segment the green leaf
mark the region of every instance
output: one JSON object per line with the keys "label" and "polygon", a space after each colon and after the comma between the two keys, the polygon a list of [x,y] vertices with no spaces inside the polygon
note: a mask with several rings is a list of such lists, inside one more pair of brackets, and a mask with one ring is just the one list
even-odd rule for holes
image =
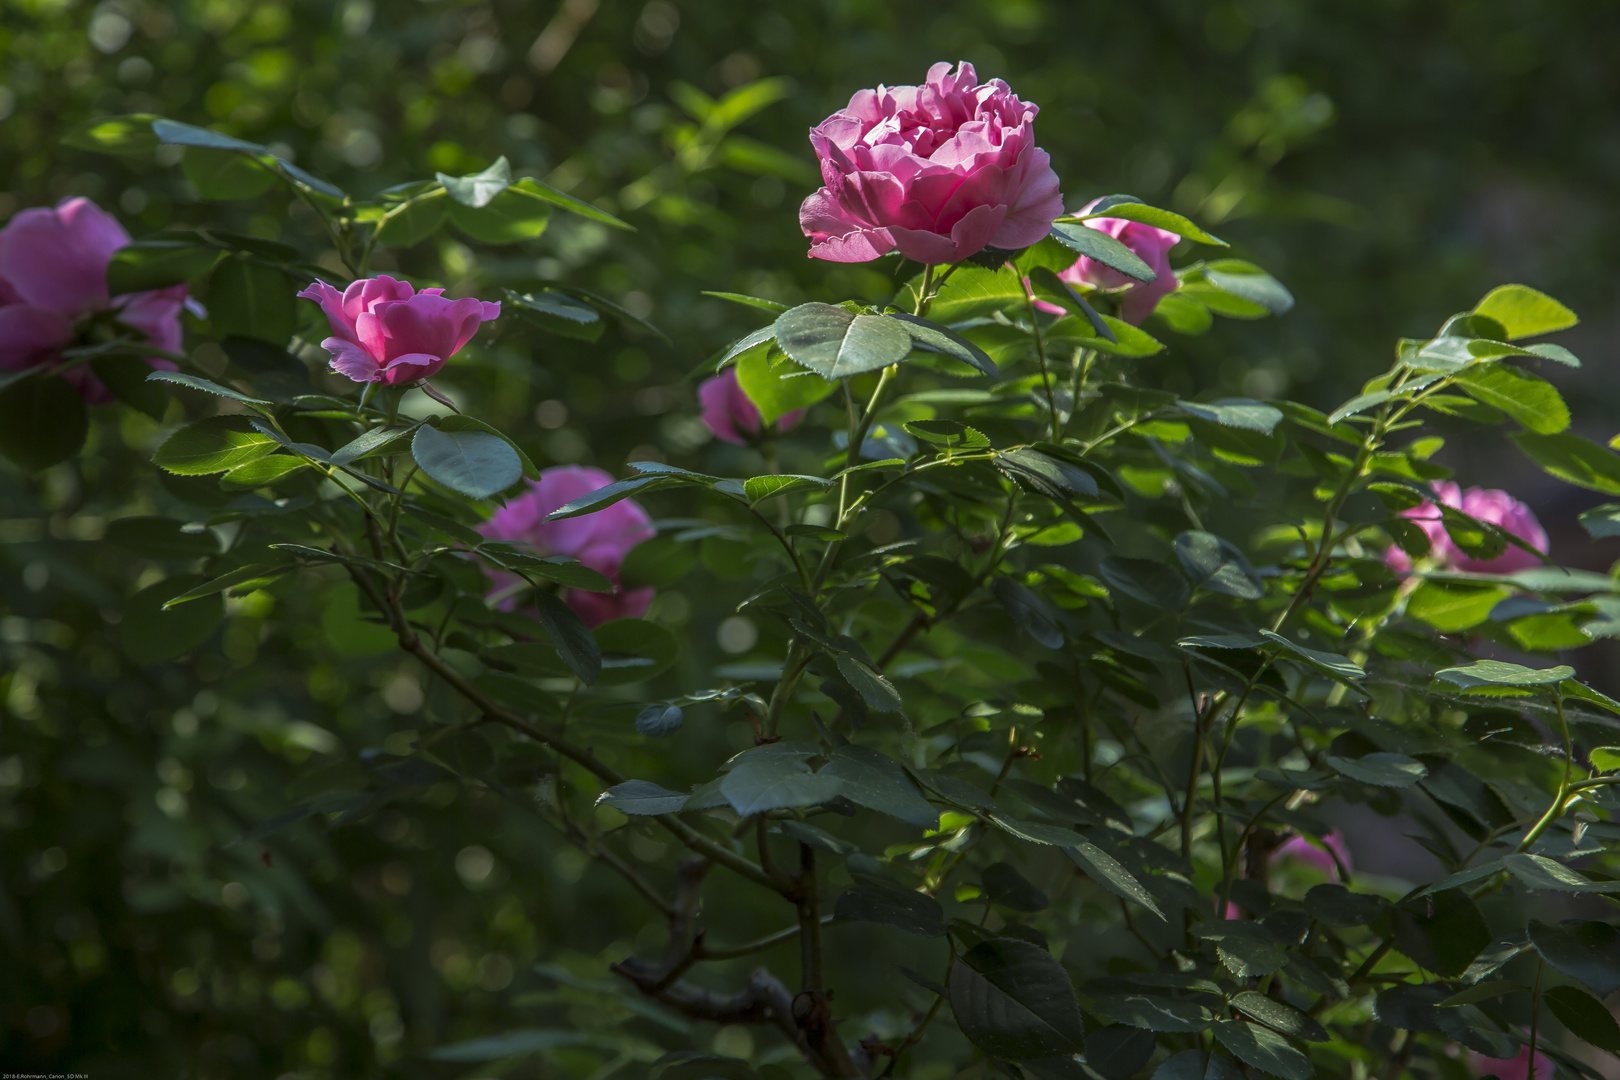
{"label": "green leaf", "polygon": [[1195,587],[1243,599],[1255,600],[1265,597],[1265,587],[1247,558],[1234,545],[1208,532],[1189,531],[1179,534],[1174,543],[1176,554]]}
{"label": "green leaf", "polygon": [[[1087,1037],[1086,1066],[1105,1080],[1130,1080],[1152,1057],[1157,1045],[1157,1039],[1152,1032],[1116,1025],[1093,1031]],[[1031,1071],[1040,1072],[1039,1066],[1034,1066]]]}
{"label": "green leaf", "polygon": [[958,421],[946,419],[934,419],[909,422],[902,425],[905,430],[923,442],[953,450],[989,448],[990,440],[982,432]]}
{"label": "green leaf", "polygon": [[953,271],[940,288],[929,308],[929,316],[935,323],[956,323],[1017,307],[1023,309],[1027,304],[1022,278],[1008,267],[1002,267],[994,270],[974,265],[962,265]]}
{"label": "green leaf", "polygon": [[1509,590],[1496,585],[1430,580],[1423,580],[1407,598],[1407,613],[1443,632],[1450,633],[1468,629],[1486,621],[1495,605],[1509,594]]}
{"label": "green leaf", "polygon": [[601,224],[625,231],[636,231],[634,226],[584,201],[560,191],[538,180],[531,178],[522,178],[511,185],[510,192],[547,203]]}
{"label": "green leaf", "polygon": [[791,474],[769,474],[746,479],[743,483],[744,494],[750,504],[755,504],[772,497],[806,489],[828,489],[832,482],[821,477]]}
{"label": "green leaf", "polygon": [[430,1060],[463,1063],[490,1062],[522,1057],[552,1049],[593,1044],[599,1041],[599,1037],[587,1032],[559,1029],[521,1029],[452,1044],[436,1048],[426,1055]]}
{"label": "green leaf", "polygon": [[579,340],[596,341],[605,328],[600,314],[594,307],[565,293],[550,291],[531,293],[520,293],[505,288],[504,295],[517,314],[531,322],[559,335]]}
{"label": "green leaf", "polygon": [[1547,434],[1521,432],[1510,436],[1520,449],[1550,474],[1572,484],[1611,495],[1620,495],[1620,457],[1591,441],[1569,433]]}
{"label": "green leaf", "polygon": [[1620,747],[1610,746],[1592,748],[1588,753],[1588,757],[1594,769],[1600,772],[1609,772],[1620,769]]}
{"label": "green leaf", "polygon": [[546,521],[555,521],[596,512],[636,493],[682,482],[678,478],[665,475],[650,475],[633,477],[613,483],[565,504],[547,516]]}
{"label": "green leaf", "polygon": [[635,718],[635,727],[638,733],[651,738],[662,738],[670,736],[679,731],[683,724],[684,716],[683,711],[678,705],[656,704],[643,709]]}
{"label": "green leaf", "polygon": [[472,209],[482,209],[511,184],[511,169],[507,158],[503,155],[487,168],[479,172],[457,177],[453,177],[443,173],[436,173],[436,178],[455,202]]}
{"label": "green leaf", "polygon": [[748,752],[741,756],[741,761],[721,777],[720,792],[738,814],[745,816],[783,808],[815,806],[837,797],[841,791],[838,779],[812,772],[808,764],[797,758]]}
{"label": "green leaf", "polygon": [[1026,878],[1012,863],[998,862],[984,868],[980,875],[985,897],[996,905],[1031,914],[1045,910],[1050,905],[1049,897]]}
{"label": "green leaf", "polygon": [[[742,353],[736,367],[739,386],[760,411],[762,425],[774,424],[786,414],[808,408],[833,393],[839,385],[813,372],[805,371],[777,349],[751,348]],[[766,340],[773,340],[770,335],[775,327],[767,327],[755,334],[766,334]]]}
{"label": "green leaf", "polygon": [[239,595],[260,587],[292,571],[295,567],[289,564],[272,564],[264,563],[240,567],[196,586],[170,598],[163,603],[162,610],[167,611],[181,604],[231,590],[233,595]]}
{"label": "green leaf", "polygon": [[1046,951],[1026,941],[997,937],[979,943],[960,956],[952,966],[949,982],[950,1004],[961,1031],[986,1053],[1014,1060],[1072,1055],[1084,1051],[1084,1027],[1077,996],[1064,968]]}
{"label": "green leaf", "polygon": [[218,337],[237,336],[255,339],[279,347],[286,346],[296,327],[296,290],[292,281],[282,270],[251,263],[241,258],[226,258],[213,272],[207,299],[210,326]]}
{"label": "green leaf", "polygon": [[1064,347],[1071,348],[1082,347],[1123,357],[1146,357],[1162,352],[1165,346],[1150,334],[1136,326],[1113,317],[1099,314],[1097,320],[1109,333],[1103,336],[1091,321],[1075,316],[1066,316],[1053,322],[1046,330],[1048,352]]}
{"label": "green leaf", "polygon": [[1154,898],[1129,871],[1106,851],[1090,841],[1077,838],[1077,842],[1064,844],[1063,851],[1090,879],[1110,893],[1143,906],[1161,918],[1166,918]]}
{"label": "green leaf", "polygon": [[288,455],[274,455],[261,458],[229,470],[220,480],[221,486],[229,490],[249,490],[270,485],[288,475],[308,467],[310,463],[305,459]]}
{"label": "green leaf", "polygon": [[118,628],[118,641],[124,652],[137,664],[148,665],[172,659],[199,647],[210,638],[224,616],[224,605],[217,592],[200,600],[171,610],[164,609],[167,602],[205,584],[205,577],[195,574],[185,574],[167,578],[143,589],[125,602]]}
{"label": "green leaf", "polygon": [[280,445],[276,439],[250,427],[245,419],[239,416],[221,415],[198,421],[176,430],[154,452],[153,461],[166,471],[177,475],[192,476],[225,472],[271,454]]}
{"label": "green leaf", "polygon": [[1587,1042],[1609,1052],[1620,1054],[1620,1025],[1602,1002],[1576,987],[1566,985],[1551,988],[1543,993],[1543,1000],[1556,1018],[1575,1035]]}
{"label": "green leaf", "polygon": [[447,214],[447,199],[438,197],[417,197],[400,206],[387,208],[387,216],[378,221],[376,238],[378,242],[390,246],[405,248],[414,246],[433,234],[443,222]]}
{"label": "green leaf", "polygon": [[152,129],[152,123],[160,118],[152,114],[139,113],[101,117],[78,125],[70,129],[62,139],[63,144],[79,149],[109,154],[147,157],[161,144]]}
{"label": "green leaf", "polygon": [[82,395],[74,386],[59,377],[30,377],[22,378],[0,391],[0,453],[26,471],[39,471],[77,454],[88,433],[88,415]]}
{"label": "green leaf", "polygon": [[485,204],[476,208],[457,200],[450,201],[446,207],[448,216],[455,226],[471,238],[490,244],[507,244],[539,238],[548,226],[552,213],[549,203],[533,197],[516,184],[499,192]]}
{"label": "green leaf", "polygon": [[1540,335],[1566,329],[1577,324],[1578,319],[1574,312],[1556,300],[1536,290],[1523,285],[1510,284],[1497,287],[1485,296],[1475,308],[1475,313],[1493,318],[1503,326],[1508,340]]}
{"label": "green leaf", "polygon": [[1262,924],[1235,920],[1201,922],[1192,928],[1192,933],[1201,938],[1216,941],[1219,959],[1233,975],[1243,978],[1267,975],[1278,970],[1286,963],[1287,955],[1281,944]]}
{"label": "green leaf", "polygon": [[1561,396],[1552,384],[1531,373],[1503,364],[1490,364],[1468,368],[1454,376],[1454,382],[1481,403],[1502,410],[1532,432],[1549,435],[1564,431],[1570,425],[1570,414]]}
{"label": "green leaf", "polygon": [[161,389],[148,383],[145,378],[152,370],[148,361],[140,357],[113,354],[94,356],[89,363],[89,370],[116,399],[138,410],[155,420],[161,421],[167,410],[169,398]]}
{"label": "green leaf", "polygon": [[523,463],[516,451],[500,436],[481,430],[447,431],[423,423],[417,430],[412,443],[413,458],[428,476],[450,488],[472,498],[485,499],[516,484],[523,476]]}
{"label": "green leaf", "polygon": [[1264,1027],[1243,1021],[1216,1022],[1213,1029],[1216,1040],[1236,1057],[1255,1068],[1283,1080],[1311,1080],[1316,1074],[1309,1058],[1281,1036]]}
{"label": "green leaf", "polygon": [[649,781],[641,780],[627,780],[603,792],[596,799],[596,804],[608,806],[632,816],[653,816],[678,812],[682,810],[689,796],[683,793],[673,792]]}
{"label": "green leaf", "polygon": [[551,642],[571,671],[585,684],[594,685],[602,674],[602,655],[595,636],[568,604],[551,592],[536,592],[534,598],[538,616]]}
{"label": "green leaf", "polygon": [[1580,522],[1591,537],[1597,539],[1620,537],[1620,504],[1605,504],[1582,512],[1579,517]]}
{"label": "green leaf", "polygon": [[992,584],[992,592],[1017,625],[1038,643],[1049,649],[1062,649],[1065,640],[1062,626],[1041,598],[1026,586],[1007,576],[998,576]]}
{"label": "green leaf", "polygon": [[939,823],[939,812],[920,794],[916,786],[898,762],[874,749],[851,743],[837,748],[819,775],[837,779],[840,783],[840,794],[857,805],[880,812],[921,828],[936,829]]}
{"label": "green leaf", "polygon": [[267,148],[262,145],[245,141],[207,129],[166,119],[159,118],[152,121],[151,128],[159,141],[165,144],[256,153],[268,153]]}
{"label": "green leaf", "polygon": [[1206,244],[1225,247],[1229,245],[1206,231],[1182,215],[1138,202],[1119,202],[1101,209],[1091,211],[1080,217],[1081,221],[1102,217],[1126,220],[1151,226],[1175,233],[1182,238]]}
{"label": "green leaf", "polygon": [[869,922],[891,926],[906,933],[924,937],[943,937],[946,932],[942,907],[932,896],[875,878],[862,878],[856,885],[839,896],[835,906],[835,914],[841,920]]}
{"label": "green leaf", "polygon": [[883,368],[901,361],[911,352],[913,339],[904,326],[896,320],[879,316],[855,315],[840,307],[813,302],[793,308],[779,316],[773,327],[777,343],[796,362],[829,379],[837,379]]}
{"label": "green leaf", "polygon": [[1387,752],[1373,752],[1355,760],[1331,754],[1323,754],[1323,762],[1341,774],[1364,783],[1391,788],[1406,788],[1427,776],[1427,769],[1421,762],[1402,754]]}
{"label": "green leaf", "polygon": [[1583,983],[1602,998],[1620,990],[1620,929],[1604,922],[1567,919],[1555,925],[1531,919],[1527,927],[1528,936],[1541,958],[1560,972]]}
{"label": "green leaf", "polygon": [[165,288],[197,279],[212,270],[224,254],[217,248],[183,240],[144,240],[126,245],[114,252],[106,271],[109,294],[113,296]]}
{"label": "green leaf", "polygon": [[1543,856],[1526,853],[1515,853],[1504,857],[1503,864],[1519,881],[1532,890],[1574,893],[1596,893],[1600,894],[1620,892],[1620,882],[1593,882],[1555,860]]}
{"label": "green leaf", "polygon": [[183,172],[203,200],[241,200],[259,197],[276,183],[277,175],[260,164],[255,157],[237,151],[193,146],[186,151],[181,164]]}
{"label": "green leaf", "polygon": [[[516,551],[497,546],[483,546],[481,550],[484,558],[495,564],[520,573],[527,577],[550,581],[568,588],[576,588],[594,592],[607,593],[614,591],[614,584],[606,576],[576,560],[565,557],[542,557],[522,551]],[[440,519],[442,528],[454,524]],[[474,536],[479,536],[470,530],[464,530]]]}
{"label": "green leaf", "polygon": [[1158,275],[1144,260],[1122,242],[1108,234],[1076,222],[1056,221],[1051,228],[1050,235],[1071,249],[1140,282],[1154,282]]}
{"label": "green leaf", "polygon": [[145,376],[146,381],[171,383],[251,405],[270,405],[274,403],[263,399],[254,398],[204,378],[175,371],[156,370]]}
{"label": "green leaf", "polygon": [[1484,687],[1539,687],[1559,683],[1573,676],[1574,668],[1562,665],[1547,669],[1534,669],[1508,662],[1492,660],[1480,660],[1468,665],[1443,669],[1435,673],[1434,679],[1449,683],[1466,691]]}
{"label": "green leaf", "polygon": [[[383,425],[368,430],[330,454],[332,464],[342,467],[378,454],[403,452],[406,448],[402,443],[414,435],[415,427],[390,427]],[[406,505],[407,511],[413,511],[413,507]]]}
{"label": "green leaf", "polygon": [[1327,883],[1310,888],[1305,897],[1305,911],[1312,919],[1332,927],[1369,926],[1389,908],[1388,902],[1382,897],[1371,894],[1354,893],[1338,883]]}
{"label": "green leaf", "polygon": [[601,657],[600,686],[612,686],[642,682],[667,670],[680,658],[680,643],[671,631],[655,623],[640,618],[624,618],[610,621],[595,628],[594,635]]}
{"label": "green leaf", "polygon": [[1294,299],[1290,292],[1273,277],[1258,267],[1241,260],[1227,259],[1208,263],[1201,270],[1202,277],[1216,288],[1260,306],[1274,315],[1282,315],[1293,307]]}
{"label": "green leaf", "polygon": [[1216,1019],[1214,1013],[1204,1005],[1192,1000],[1180,999],[1153,993],[1095,995],[1088,1004],[1088,1010],[1106,1019],[1133,1027],[1157,1032],[1186,1033],[1206,1031]]}
{"label": "green leaf", "polygon": [[1306,1013],[1273,997],[1254,991],[1244,991],[1231,998],[1230,1005],[1237,1010],[1282,1034],[1313,1042],[1327,1042],[1331,1037],[1319,1022]]}
{"label": "green leaf", "polygon": [[1329,676],[1342,681],[1363,679],[1367,673],[1359,665],[1340,654],[1306,648],[1287,638],[1267,629],[1260,629],[1259,634],[1272,642],[1281,646],[1295,657],[1301,659]]}
{"label": "green leaf", "polygon": [[763,298],[750,296],[743,294],[719,291],[702,290],[701,295],[709,296],[729,301],[741,305],[779,314],[788,310],[788,305]]}
{"label": "green leaf", "polygon": [[955,331],[925,319],[905,313],[891,312],[886,316],[901,322],[916,346],[932,352],[954,357],[993,378],[999,377],[999,370],[994,362],[984,350]]}
{"label": "green leaf", "polygon": [[1526,351],[1532,354],[1575,368],[1581,367],[1581,362],[1571,351],[1564,347],[1553,343],[1539,343],[1527,346]]}
{"label": "green leaf", "polygon": [[1185,412],[1220,425],[1254,431],[1269,435],[1283,418],[1282,412],[1274,406],[1247,398],[1230,398],[1208,403],[1178,400],[1176,404]]}
{"label": "green leaf", "polygon": [[1396,946],[1421,966],[1447,978],[1455,978],[1463,973],[1492,940],[1490,928],[1474,901],[1459,888],[1450,888],[1398,906],[1392,918]]}
{"label": "green leaf", "polygon": [[1187,1050],[1176,1053],[1162,1063],[1153,1075],[1152,1080],[1242,1080],[1243,1073],[1227,1059],[1199,1050]]}
{"label": "green leaf", "polygon": [[1025,487],[1058,501],[1067,502],[1078,496],[1095,496],[1099,494],[1098,481],[1090,472],[1071,462],[1031,448],[1020,448],[997,453],[994,462],[998,469]]}
{"label": "green leaf", "polygon": [[517,443],[502,431],[478,419],[464,415],[450,415],[431,421],[441,432],[454,433],[480,431],[494,436],[504,441],[518,457],[522,468],[522,476],[533,481],[539,481],[539,472],[533,462]]}
{"label": "green leaf", "polygon": [[870,708],[880,712],[904,713],[903,701],[892,683],[874,669],[848,653],[840,653],[837,659],[837,666],[841,675],[857,692]]}

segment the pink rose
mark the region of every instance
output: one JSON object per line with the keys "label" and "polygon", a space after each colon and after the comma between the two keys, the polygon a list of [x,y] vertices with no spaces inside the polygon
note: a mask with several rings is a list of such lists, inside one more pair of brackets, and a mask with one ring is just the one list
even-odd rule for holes
{"label": "pink rose", "polygon": [[1555,1063],[1540,1051],[1535,1055],[1534,1076],[1531,1076],[1530,1053],[1529,1046],[1524,1046],[1516,1056],[1510,1059],[1489,1058],[1471,1050],[1468,1055],[1468,1062],[1473,1072],[1479,1077],[1494,1076],[1501,1080],[1552,1080],[1555,1072]]}
{"label": "pink rose", "polygon": [[[1441,481],[1432,485],[1440,504],[1457,509],[1481,521],[1499,526],[1543,553],[1549,550],[1549,536],[1529,508],[1504,491],[1474,487],[1463,492],[1456,483]],[[1429,538],[1431,556],[1442,568],[1479,573],[1506,574],[1540,565],[1540,561],[1531,553],[1511,544],[1501,555],[1488,561],[1472,558],[1458,548],[1445,530],[1440,509],[1434,502],[1426,502],[1403,512],[1401,516],[1414,521]],[[1391,546],[1384,557],[1392,568],[1404,572],[1411,569],[1412,561],[1399,547]]]}
{"label": "pink rose", "polygon": [[[1175,290],[1179,283],[1169,263],[1168,252],[1182,238],[1177,234],[1151,226],[1116,218],[1101,217],[1088,220],[1084,224],[1116,238],[1146,262],[1158,277],[1152,283],[1141,282],[1086,256],[1082,256],[1058,277],[1071,284],[1087,284],[1100,289],[1125,288],[1120,301],[1120,318],[1137,326],[1151,315],[1161,297]],[[1088,213],[1098,200],[1094,200],[1079,212]]]}
{"label": "pink rose", "polygon": [[1272,863],[1288,860],[1293,860],[1311,865],[1322,871],[1330,880],[1339,881],[1339,863],[1348,871],[1353,865],[1342,833],[1334,828],[1320,838],[1320,843],[1301,835],[1297,835],[1284,842],[1272,854]]}
{"label": "pink rose", "polygon": [[[761,433],[761,415],[757,407],[741,388],[736,370],[733,366],[717,376],[705,380],[698,389],[703,421],[717,438],[738,445],[748,445]],[[782,415],[775,424],[777,432],[785,432],[795,426],[803,414],[803,410],[794,410]]]}
{"label": "pink rose", "polygon": [[883,87],[856,92],[847,107],[811,130],[810,139],[819,158],[825,186],[805,200],[800,209],[801,229],[812,241],[809,256],[841,263],[874,260],[897,248],[908,259],[931,264],[958,262],[989,246],[1011,250],[1030,246],[1044,237],[1063,209],[1059,183],[1047,153],[1035,146],[1032,127],[1038,108],[1020,101],[1001,79],[978,85],[972,64],[960,63],[954,72],[944,62],[933,65],[924,86]]}
{"label": "pink rose", "polygon": [[[120,223],[86,198],[63,199],[55,208],[34,207],[17,213],[0,232],[0,370],[20,370],[56,361],[75,338],[75,319],[108,310],[117,311],[119,320],[144,334],[159,349],[177,352],[183,341],[178,315],[186,300],[186,286],[109,297],[106,271],[114,253],[131,242]],[[86,366],[63,373],[92,404],[110,402],[114,397]],[[173,370],[176,365],[163,358],[148,358],[153,366]]]}
{"label": "pink rose", "polygon": [[[543,556],[560,555],[572,557],[609,578],[616,587],[611,595],[571,589],[561,595],[587,625],[594,626],[613,619],[646,615],[656,591],[650,587],[626,591],[618,588],[620,567],[628,551],[656,534],[648,514],[632,500],[623,500],[597,512],[548,523],[545,516],[567,503],[613,483],[613,478],[599,469],[569,465],[544,469],[538,482],[530,482],[527,492],[511,500],[477,530],[488,538],[527,543]],[[509,573],[491,570],[490,575],[500,589],[520,581]]]}
{"label": "pink rose", "polygon": [[320,343],[331,355],[331,368],[357,382],[398,386],[431,377],[473,337],[482,322],[495,320],[500,314],[500,302],[485,302],[472,298],[449,300],[438,287],[416,291],[410,284],[384,275],[355,281],[341,292],[319,280],[296,295],[320,303],[334,334]]}

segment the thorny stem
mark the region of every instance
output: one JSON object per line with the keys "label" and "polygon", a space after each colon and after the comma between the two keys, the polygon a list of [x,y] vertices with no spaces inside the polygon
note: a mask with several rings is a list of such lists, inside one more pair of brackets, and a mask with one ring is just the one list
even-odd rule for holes
{"label": "thorny stem", "polygon": [[1032,334],[1036,349],[1049,410],[1049,425],[1053,443],[1062,442],[1062,432],[1048,357],[1032,290],[1027,284],[1024,288],[1025,301],[1031,322]]}

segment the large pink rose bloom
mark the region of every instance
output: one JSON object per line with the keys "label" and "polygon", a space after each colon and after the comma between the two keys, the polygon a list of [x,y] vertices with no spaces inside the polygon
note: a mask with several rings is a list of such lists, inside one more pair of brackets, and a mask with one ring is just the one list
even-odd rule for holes
{"label": "large pink rose bloom", "polygon": [[[1085,221],[1085,225],[1114,237],[1146,262],[1158,277],[1152,282],[1141,282],[1087,256],[1082,256],[1058,277],[1071,284],[1087,284],[1100,289],[1126,288],[1120,299],[1120,318],[1137,326],[1151,315],[1161,297],[1175,290],[1179,284],[1168,258],[1169,251],[1182,239],[1178,234],[1152,226],[1115,218],[1101,217]],[[1094,201],[1081,210],[1081,214],[1088,213],[1098,200]]]}
{"label": "large pink rose bloom", "polygon": [[[656,591],[650,587],[628,591],[618,588],[620,567],[629,550],[655,535],[649,515],[632,500],[623,500],[597,512],[548,523],[545,517],[567,503],[614,483],[612,476],[598,469],[577,466],[559,466],[542,470],[539,481],[529,483],[527,492],[511,500],[477,530],[487,538],[528,543],[542,556],[561,555],[571,557],[611,579],[616,589],[610,594],[568,589],[561,595],[587,625],[594,626],[613,619],[645,616]],[[514,584],[520,579],[508,573],[490,570],[498,589]]]}
{"label": "large pink rose bloom", "polygon": [[954,72],[943,61],[930,68],[926,85],[859,90],[845,108],[811,130],[810,139],[819,159],[825,186],[805,200],[800,209],[801,229],[812,241],[809,256],[841,263],[874,260],[895,249],[914,261],[933,264],[956,262],[986,248],[1020,249],[1040,241],[1063,210],[1059,182],[1046,153],[1034,144],[1033,121],[1039,108],[1019,100],[1001,79],[979,85],[972,64],[960,63]]}
{"label": "large pink rose bloom", "polygon": [[342,292],[318,280],[296,295],[320,303],[334,334],[320,343],[331,355],[331,368],[355,381],[396,386],[431,377],[474,336],[482,322],[498,318],[501,304],[469,298],[450,301],[439,287],[417,291],[409,283],[384,275],[354,281]]}
{"label": "large pink rose bloom", "polygon": [[[187,294],[184,286],[110,297],[105,276],[113,254],[132,240],[117,220],[83,197],[64,199],[54,208],[35,207],[15,214],[0,232],[0,370],[20,370],[56,361],[74,339],[76,318],[114,309],[123,323],[143,333],[156,347],[174,353],[183,344],[179,316]],[[88,368],[80,366],[63,374],[92,404],[110,401],[114,398]],[[154,357],[148,362],[165,369],[174,369],[173,362]]]}
{"label": "large pink rose bloom", "polygon": [[[747,445],[758,438],[762,430],[761,415],[757,407],[741,388],[735,367],[702,382],[698,390],[703,422],[717,438],[738,445]],[[784,414],[776,421],[777,432],[785,432],[797,424],[804,410],[795,410]]]}
{"label": "large pink rose bloom", "polygon": [[[1432,485],[1440,504],[1460,510],[1481,521],[1499,526],[1544,554],[1549,550],[1549,537],[1530,509],[1504,491],[1474,487],[1463,491],[1456,483],[1441,481]],[[1403,517],[1413,520],[1428,536],[1431,556],[1444,568],[1477,573],[1506,574],[1540,565],[1540,561],[1529,552],[1510,544],[1499,557],[1488,560],[1474,559],[1456,547],[1444,527],[1440,509],[1434,502],[1426,502],[1401,513]],[[1412,559],[1393,545],[1386,553],[1386,562],[1397,571],[1411,570]]]}

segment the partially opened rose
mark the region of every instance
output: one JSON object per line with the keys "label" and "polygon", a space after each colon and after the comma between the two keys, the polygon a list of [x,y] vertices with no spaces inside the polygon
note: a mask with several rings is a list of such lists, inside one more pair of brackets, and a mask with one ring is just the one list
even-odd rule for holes
{"label": "partially opened rose", "polygon": [[[522,495],[512,499],[478,529],[487,538],[528,543],[541,556],[562,555],[571,557],[609,578],[617,588],[610,595],[575,589],[564,590],[561,595],[587,625],[594,626],[613,619],[646,615],[656,592],[652,587],[626,591],[618,587],[620,566],[630,550],[655,535],[649,515],[632,500],[622,500],[600,511],[549,523],[545,517],[567,503],[614,483],[612,476],[598,469],[572,465],[546,468]],[[499,590],[521,580],[508,572],[489,570]]]}
{"label": "partially opened rose", "polygon": [[[114,310],[121,322],[142,333],[156,348],[175,353],[183,345],[179,314],[186,301],[185,285],[112,297],[107,290],[107,269],[114,253],[132,241],[116,219],[83,197],[64,199],[53,208],[35,207],[16,213],[0,232],[0,370],[21,370],[57,360],[74,339],[76,318]],[[80,366],[63,373],[92,404],[112,401],[112,395],[87,367]],[[149,358],[154,366],[172,370],[177,365],[165,358]]]}
{"label": "partially opened rose", "polygon": [[296,295],[320,303],[334,334],[320,343],[331,355],[331,368],[355,381],[396,386],[431,377],[473,337],[482,322],[495,320],[500,314],[500,303],[467,298],[450,301],[440,288],[417,290],[407,282],[384,275],[354,281],[342,292],[318,280]]}
{"label": "partially opened rose", "polygon": [[809,256],[837,262],[869,262],[895,249],[917,262],[936,264],[962,260],[989,246],[1016,250],[1040,241],[1063,210],[1059,182],[1046,152],[1034,145],[1033,122],[1039,107],[1021,101],[1001,79],[980,85],[972,64],[960,63],[954,72],[944,62],[933,65],[923,86],[883,87],[857,92],[846,107],[810,131],[825,186],[805,200],[800,211],[801,228],[812,241]]}
{"label": "partially opened rose", "polygon": [[[1087,256],[1081,256],[1071,267],[1059,274],[1061,279],[1072,284],[1087,284],[1102,289],[1125,289],[1120,295],[1120,318],[1137,326],[1151,314],[1161,298],[1178,287],[1178,281],[1169,263],[1168,252],[1182,239],[1178,234],[1152,226],[1117,218],[1099,217],[1083,222],[1086,226],[1108,234],[1118,240],[1147,263],[1157,276],[1153,282],[1141,282]],[[1085,214],[1101,200],[1094,200],[1079,212]]]}
{"label": "partially opened rose", "polygon": [[[1463,491],[1456,483],[1441,481],[1432,485],[1439,504],[1457,509],[1483,522],[1496,525],[1544,553],[1549,550],[1549,537],[1530,508],[1504,491],[1474,487]],[[1508,545],[1501,555],[1488,560],[1471,557],[1456,546],[1445,529],[1440,508],[1432,501],[1402,512],[1401,516],[1413,521],[1428,536],[1431,556],[1443,568],[1479,573],[1506,574],[1541,565],[1535,555],[1515,545]],[[1395,569],[1405,571],[1411,568],[1413,560],[1397,547],[1392,546],[1386,553],[1386,562]]]}
{"label": "partially opened rose", "polygon": [[[718,439],[738,445],[746,445],[758,438],[762,430],[760,410],[743,390],[734,367],[725,370],[722,374],[706,380],[699,386],[698,393],[703,422]],[[803,414],[803,409],[784,413],[774,425],[778,432],[784,432],[796,425]]]}

